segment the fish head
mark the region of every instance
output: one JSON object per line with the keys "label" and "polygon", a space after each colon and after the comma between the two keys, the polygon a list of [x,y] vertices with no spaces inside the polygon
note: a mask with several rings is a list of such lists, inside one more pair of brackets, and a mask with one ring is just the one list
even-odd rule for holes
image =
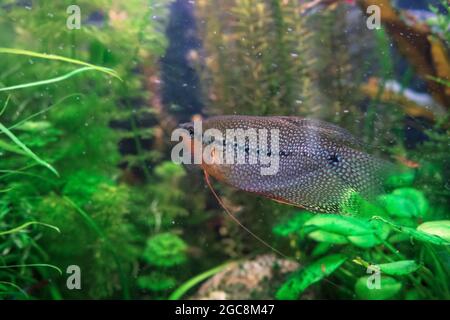
{"label": "fish head", "polygon": [[[182,123],[177,126],[178,129],[182,129],[185,131],[181,135],[185,150],[188,152],[191,160],[193,159],[194,141],[194,123],[192,122],[185,122],[187,123]],[[189,172],[195,172],[201,169],[202,168],[198,165],[194,164],[192,160],[190,163],[183,163],[184,168]]]}
{"label": "fish head", "polygon": [[194,122],[185,122],[187,123],[182,123],[178,125],[178,128],[187,130],[192,138],[194,135]]}
{"label": "fish head", "polygon": [[[194,166],[198,166],[212,176],[218,179],[226,182],[227,172],[227,166],[219,159],[222,149],[216,144],[211,143],[214,141],[208,133],[207,129],[216,129],[217,125],[218,124],[207,120],[202,122],[201,127],[197,127],[193,122],[181,123],[178,128],[186,130],[182,137],[185,145],[185,150],[189,153]],[[192,168],[192,165],[188,166]]]}
{"label": "fish head", "polygon": [[194,122],[187,122],[178,125],[178,128],[183,130],[181,134],[182,140],[184,144],[185,149],[190,155],[192,160],[196,151],[196,146],[198,146],[198,143],[201,143],[201,137],[199,137],[195,133],[194,126]]}

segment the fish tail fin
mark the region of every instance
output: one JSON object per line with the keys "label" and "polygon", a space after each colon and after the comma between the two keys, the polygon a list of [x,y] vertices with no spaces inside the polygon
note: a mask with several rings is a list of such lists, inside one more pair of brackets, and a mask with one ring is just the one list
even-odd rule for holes
{"label": "fish tail fin", "polygon": [[368,154],[361,153],[353,157],[351,156],[346,158],[346,167],[343,171],[338,170],[337,175],[349,189],[355,191],[367,200],[374,201],[378,195],[385,193],[384,187],[386,179],[396,168],[389,162],[372,156]]}
{"label": "fish tail fin", "polygon": [[208,186],[218,202],[230,218],[248,233],[252,236],[257,240],[270,249],[284,258],[289,259],[294,259],[291,257],[289,257],[278,250],[269,244],[254,233],[239,221],[239,219],[234,216],[228,209],[225,205],[220,197],[213,188],[209,178],[209,176],[205,169],[204,171],[205,180]]}

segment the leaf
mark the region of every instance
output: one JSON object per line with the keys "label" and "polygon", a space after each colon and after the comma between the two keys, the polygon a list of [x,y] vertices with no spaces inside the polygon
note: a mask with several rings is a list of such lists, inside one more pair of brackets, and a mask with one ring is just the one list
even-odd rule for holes
{"label": "leaf", "polygon": [[73,76],[80,73],[92,70],[96,70],[96,68],[88,67],[84,67],[77,69],[70,72],[64,75],[57,77],[49,79],[32,82],[6,87],[0,88],[0,92],[20,89],[49,84],[59,82],[68,79]]}
{"label": "leaf", "polygon": [[310,233],[309,233],[308,237],[316,241],[320,242],[324,242],[336,244],[344,244],[348,243],[348,241],[346,237],[341,235],[321,230],[317,230]]}
{"label": "leaf", "polygon": [[63,274],[61,269],[58,267],[54,265],[42,263],[35,263],[33,264],[27,264],[9,265],[4,265],[0,266],[0,269],[16,268],[33,267],[41,267],[50,268],[55,270],[59,272],[60,276],[61,275]]}
{"label": "leaf", "polygon": [[359,247],[364,248],[369,248],[378,245],[382,242],[378,237],[372,234],[368,235],[356,236],[349,236],[348,239],[351,243]]}
{"label": "leaf", "polygon": [[354,245],[363,248],[369,248],[380,244],[389,236],[390,228],[385,224],[376,220],[372,220],[368,223],[370,223],[372,227],[375,231],[374,234],[363,235],[359,236],[347,236],[348,240]]}
{"label": "leaf", "polygon": [[3,287],[7,286],[15,288],[18,292],[22,293],[27,299],[29,297],[26,291],[25,291],[17,285],[11,282],[5,281],[0,281],[0,285],[4,286]]}
{"label": "leaf", "polygon": [[441,220],[437,221],[432,221],[426,222],[418,226],[417,229],[418,231],[423,232],[427,234],[437,236],[445,240],[450,242],[450,220]]}
{"label": "leaf", "polygon": [[1,140],[0,141],[0,152],[6,151],[22,155],[26,155],[26,152],[19,148],[15,145],[11,143]]}
{"label": "leaf", "polygon": [[313,214],[309,212],[297,212],[285,222],[283,223],[277,224],[273,229],[274,234],[278,235],[279,236],[286,237],[290,235],[291,234],[296,233],[300,231],[305,222],[313,216]]}
{"label": "leaf", "polygon": [[41,131],[50,128],[51,128],[51,123],[47,121],[27,121],[25,122],[24,122],[18,126],[14,126],[19,130],[32,132]]}
{"label": "leaf", "polygon": [[375,216],[371,219],[376,219],[382,221],[387,224],[391,226],[397,231],[408,235],[416,239],[417,240],[430,243],[437,245],[446,245],[446,246],[450,245],[450,241],[447,240],[440,237],[423,232],[409,227],[405,227],[397,224],[391,221],[389,221],[383,218],[378,216]]}
{"label": "leaf", "polygon": [[395,279],[387,276],[380,276],[380,288],[374,288],[370,289],[368,283],[369,285],[369,278],[374,276],[365,276],[360,278],[356,281],[355,288],[355,293],[359,299],[374,300],[379,300],[390,299],[396,296],[402,288],[402,284]]}
{"label": "leaf", "polygon": [[16,145],[24,151],[26,155],[34,160],[38,163],[46,167],[51,171],[57,176],[59,176],[58,172],[53,168],[50,164],[43,160],[34,153],[24,144],[7,128],[1,123],[0,124],[0,130],[6,134]]}
{"label": "leaf", "polygon": [[304,227],[311,226],[315,226],[321,230],[345,236],[364,235],[370,234],[374,232],[374,231],[368,223],[362,220],[350,217],[331,215],[317,215],[307,221],[304,225]]}
{"label": "leaf", "polygon": [[58,227],[48,224],[36,221],[29,221],[15,228],[8,230],[4,231],[0,231],[0,236],[4,236],[4,235],[16,233],[26,228],[31,225],[41,225],[52,229],[60,233],[60,231]]}
{"label": "leaf", "polygon": [[439,237],[423,232],[415,230],[415,229],[404,227],[402,231],[406,232],[414,238],[420,241],[428,242],[433,244],[440,245],[444,245],[448,246],[450,245],[450,241],[448,241]]}
{"label": "leaf", "polygon": [[322,243],[318,243],[314,248],[311,254],[312,257],[318,257],[325,254],[327,252],[333,247],[333,245],[332,243],[324,242],[320,242]]}
{"label": "leaf", "polygon": [[237,261],[231,261],[218,266],[201,273],[201,274],[195,276],[187,281],[174,291],[168,298],[168,300],[179,300],[183,296],[191,289],[198,284],[208,278],[222,271],[235,265]]}
{"label": "leaf", "polygon": [[395,190],[390,194],[381,196],[380,199],[388,213],[392,216],[403,217],[424,217],[428,209],[429,205],[427,200],[422,192],[413,188],[400,188]]}
{"label": "leaf", "polygon": [[390,275],[405,275],[414,272],[420,268],[420,265],[418,264],[413,260],[404,260],[402,261],[398,261],[390,263],[380,264],[378,265],[383,273]]}
{"label": "leaf", "polygon": [[413,188],[401,188],[394,190],[392,194],[396,196],[402,197],[411,201],[415,206],[417,210],[417,215],[415,216],[423,217],[426,213],[429,207],[429,204],[423,192]]}
{"label": "leaf", "polygon": [[403,198],[390,194],[381,196],[381,200],[383,204],[389,215],[399,217],[411,217],[416,216],[416,209],[413,203],[408,199]]}
{"label": "leaf", "polygon": [[91,68],[101,72],[103,72],[121,80],[117,72],[111,69],[104,67],[98,66],[78,60],[52,54],[44,54],[26,50],[20,49],[8,48],[4,48],[0,47],[0,53],[20,55],[23,55],[31,57],[47,59],[48,60],[54,60],[66,62]]}
{"label": "leaf", "polygon": [[449,81],[445,79],[440,78],[428,75],[427,77],[426,75],[426,78],[436,82],[437,83],[438,83],[447,87],[450,87],[450,81]]}
{"label": "leaf", "polygon": [[317,282],[331,274],[343,264],[347,259],[347,257],[341,254],[335,254],[320,259],[294,273],[282,286],[276,293],[276,298],[280,300],[293,300],[298,298],[304,291],[307,288],[312,284]]}
{"label": "leaf", "polygon": [[414,170],[403,170],[405,171],[398,172],[388,177],[385,182],[386,186],[392,188],[397,188],[409,186],[413,183],[416,174]]}

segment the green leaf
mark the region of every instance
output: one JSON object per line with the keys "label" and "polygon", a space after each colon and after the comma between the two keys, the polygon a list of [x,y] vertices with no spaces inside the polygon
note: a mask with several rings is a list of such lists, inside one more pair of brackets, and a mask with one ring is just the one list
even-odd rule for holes
{"label": "green leaf", "polygon": [[416,216],[416,209],[413,203],[408,199],[403,198],[390,194],[388,195],[383,195],[381,198],[382,204],[383,202],[385,208],[389,214],[389,215],[399,217],[411,217]]}
{"label": "green leaf", "polygon": [[354,245],[363,248],[369,248],[380,244],[389,236],[390,228],[386,225],[379,221],[371,220],[370,223],[375,232],[374,234],[363,235],[359,236],[347,236],[348,240]]}
{"label": "green leaf", "polygon": [[324,242],[320,242],[322,243],[318,243],[314,248],[311,254],[312,257],[318,257],[325,254],[327,252],[333,247],[333,245],[332,243]]}
{"label": "green leaf", "polygon": [[11,234],[19,232],[24,229],[31,225],[39,225],[47,227],[52,229],[60,233],[60,231],[58,227],[48,224],[36,221],[29,221],[19,226],[9,230],[4,231],[0,231],[0,236],[5,236],[3,235]]}
{"label": "green leaf", "polygon": [[83,66],[108,74],[121,80],[116,71],[105,67],[98,66],[78,60],[57,55],[51,54],[44,54],[26,50],[21,49],[7,48],[0,48],[0,53],[7,54],[23,55],[26,56],[51,60],[61,61]]}
{"label": "green leaf", "polygon": [[0,124],[0,131],[4,132],[18,147],[24,151],[25,155],[26,155],[34,160],[38,163],[46,167],[51,171],[57,176],[59,176],[58,172],[48,163],[39,157],[33,152],[24,144],[7,128],[1,123]]}
{"label": "green leaf", "polygon": [[32,132],[41,131],[47,129],[51,127],[51,123],[47,121],[28,121],[24,122],[18,126],[15,127],[19,130]]}
{"label": "green leaf", "polygon": [[349,236],[348,239],[353,245],[363,248],[369,248],[378,245],[382,242],[378,237],[372,234],[368,235],[356,236]]}
{"label": "green leaf", "polygon": [[404,227],[402,231],[406,232],[414,238],[420,241],[428,242],[433,244],[440,245],[446,245],[446,246],[450,245],[450,241],[448,241],[439,237],[423,232],[415,230],[415,229]]}
{"label": "green leaf", "polygon": [[201,282],[227,268],[234,266],[236,263],[236,261],[231,261],[218,266],[201,273],[201,274],[195,276],[184,283],[171,294],[168,298],[168,300],[178,300],[182,298],[188,291],[197,285]]}
{"label": "green leaf", "polygon": [[402,284],[395,279],[390,277],[380,275],[380,285],[379,289],[375,287],[376,288],[369,289],[370,278],[375,276],[365,276],[360,278],[356,281],[355,288],[355,292],[358,298],[362,299],[371,300],[381,300],[394,298],[398,294],[402,287]]}
{"label": "green leaf", "polygon": [[26,156],[26,152],[21,149],[14,144],[1,140],[0,141],[0,150],[3,154],[3,151],[6,151]]}
{"label": "green leaf", "polygon": [[283,223],[277,224],[273,229],[273,233],[279,236],[286,237],[290,235],[291,234],[299,232],[304,224],[307,220],[314,216],[315,215],[309,212],[297,212],[285,222]]}
{"label": "green leaf", "polygon": [[370,234],[374,232],[369,223],[365,221],[351,217],[332,215],[325,214],[321,215],[317,215],[307,221],[304,225],[304,227],[310,226],[314,226],[321,230],[345,236],[365,235]]}
{"label": "green leaf", "polygon": [[382,221],[387,224],[391,226],[397,231],[408,235],[416,239],[417,240],[430,243],[437,245],[446,245],[446,246],[450,245],[450,241],[449,241],[438,236],[433,235],[413,228],[407,227],[402,226],[393,222],[377,216],[375,216],[371,219],[376,219]]}
{"label": "green leaf", "polygon": [[315,283],[328,276],[341,266],[347,259],[347,257],[341,254],[335,254],[320,259],[294,273],[282,286],[276,293],[276,298],[280,300],[291,300],[296,299],[303,293],[306,288]]}
{"label": "green leaf", "polygon": [[413,183],[416,174],[414,170],[404,170],[404,171],[396,173],[397,174],[392,175],[387,178],[385,183],[387,187],[393,188],[397,188],[409,186]]}
{"label": "green leaf", "polygon": [[427,75],[426,78],[427,78],[447,87],[450,87],[450,81],[449,81],[445,79],[440,78],[431,76],[429,75]]}
{"label": "green leaf", "polygon": [[96,70],[96,68],[88,67],[81,67],[83,68],[79,68],[61,76],[49,79],[26,83],[0,88],[0,92],[4,91],[8,91],[26,88],[38,86],[45,85],[62,81],[70,78],[80,73],[86,72],[87,71]]}
{"label": "green leaf", "polygon": [[398,261],[390,263],[380,264],[379,265],[381,271],[386,274],[391,275],[405,275],[414,272],[420,268],[420,265],[418,264],[413,260],[404,260],[402,261]]}
{"label": "green leaf", "polygon": [[63,274],[61,269],[58,267],[54,265],[42,263],[35,263],[31,264],[26,264],[8,265],[1,265],[0,268],[1,269],[17,268],[32,267],[41,267],[53,269],[59,272],[60,276],[61,275]]}
{"label": "green leaf", "polygon": [[445,240],[450,242],[450,220],[440,220],[438,221],[432,221],[426,222],[418,226],[417,229],[418,231],[431,235],[437,236]]}
{"label": "green leaf", "polygon": [[410,200],[415,206],[417,210],[417,212],[416,216],[423,217],[426,213],[429,207],[429,204],[423,192],[413,188],[400,188],[393,191],[393,195],[401,197]]}
{"label": "green leaf", "polygon": [[429,205],[427,200],[422,192],[413,188],[401,188],[395,190],[390,194],[381,196],[380,199],[388,213],[392,216],[403,217],[424,217],[428,209]]}
{"label": "green leaf", "polygon": [[344,244],[348,243],[348,241],[346,237],[341,235],[325,231],[319,230],[309,233],[308,237],[316,241],[320,242],[324,242],[336,244]]}

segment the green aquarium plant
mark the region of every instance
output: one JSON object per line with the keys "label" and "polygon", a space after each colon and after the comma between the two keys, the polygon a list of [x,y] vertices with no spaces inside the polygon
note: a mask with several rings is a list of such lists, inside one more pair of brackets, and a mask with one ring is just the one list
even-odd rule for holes
{"label": "green aquarium plant", "polygon": [[[201,48],[173,55],[198,70],[204,115],[233,114],[302,116],[320,118],[337,124],[362,138],[370,153],[411,167],[387,179],[386,192],[372,204],[355,197],[357,208],[347,208],[347,215],[315,214],[211,182],[227,208],[245,226],[285,256],[273,258],[279,268],[284,261],[298,269],[279,281],[263,278],[270,290],[262,296],[278,299],[320,298],[349,299],[450,299],[448,150],[449,138],[447,106],[439,106],[441,113],[416,106],[411,114],[407,107],[411,102],[402,95],[425,85],[417,80],[418,71],[395,52],[398,40],[387,25],[377,30],[357,27],[365,24],[364,11],[346,1],[202,0],[191,2],[170,0],[132,1],[84,0],[76,1],[82,12],[80,29],[67,29],[67,8],[73,1],[7,1],[0,6],[0,299],[175,299],[197,297],[195,290],[210,277],[225,283],[222,272],[237,260],[255,267],[252,259],[270,251],[227,216],[204,182],[202,173],[170,162],[170,131],[177,123],[170,115],[170,106],[162,105],[160,59],[168,56],[169,41],[201,42]],[[448,4],[441,2],[445,11],[432,8],[436,18],[427,21],[429,40],[438,40],[448,47]],[[177,14],[180,4],[195,12],[197,24],[174,36],[165,31],[169,18],[175,26],[184,18]],[[81,267],[81,290],[70,290],[66,284],[69,265]],[[438,73],[418,75],[426,82],[448,87],[444,63]],[[413,147],[406,142],[413,130],[421,137]],[[184,72],[167,60],[172,76]],[[236,269],[234,275],[243,278],[252,273]],[[393,82],[399,85],[399,92],[391,92]],[[250,278],[248,287],[259,285]]]}
{"label": "green aquarium plant", "polygon": [[337,287],[341,297],[365,299],[413,298],[432,299],[448,299],[449,289],[448,259],[450,252],[448,220],[426,221],[433,217],[428,201],[422,192],[412,187],[395,189],[392,193],[380,196],[379,206],[365,206],[366,212],[359,212],[359,216],[313,215],[307,212],[298,212],[290,219],[274,228],[274,233],[281,237],[289,238],[294,249],[302,251],[297,258],[306,264],[290,277],[278,291],[276,297],[280,299],[298,299],[306,289],[318,281],[325,287],[332,285]]}
{"label": "green aquarium plant", "polygon": [[[4,204],[8,209],[4,214],[7,219],[9,215],[15,215],[16,210],[21,211],[27,208],[25,217],[21,214],[16,216],[34,220],[23,223],[20,227],[0,232],[0,236],[14,236],[30,226],[37,225],[48,226],[60,232],[59,228],[50,224],[37,221],[33,219],[45,220],[42,216],[35,216],[36,204],[35,200],[36,190],[29,186],[23,176],[35,177],[43,181],[58,184],[59,174],[53,166],[30,149],[45,146],[54,139],[47,140],[52,135],[35,136],[40,132],[52,126],[49,122],[40,122],[32,120],[44,112],[38,112],[27,117],[18,120],[8,128],[0,122],[0,130],[7,139],[2,141],[2,148],[8,153],[2,163],[11,169],[5,169],[3,175],[3,184],[12,186],[5,189],[6,196],[3,198]],[[2,91],[12,92],[36,86],[41,86],[66,80],[77,73],[76,71],[82,72],[86,68],[107,73],[116,77],[114,70],[91,65],[87,67],[83,67],[65,76],[53,79],[2,87]],[[0,54],[6,54],[33,57],[49,60],[56,60],[81,65],[86,64],[81,61],[73,59],[67,59],[61,56],[41,54],[30,51],[2,48]],[[26,263],[26,259],[20,260],[20,263],[8,263],[9,260],[13,261],[14,254],[8,254],[2,269],[21,269],[29,267],[51,267],[62,273],[61,269],[45,263]],[[36,244],[33,236],[25,236],[29,243],[38,249],[36,259],[41,255],[41,259],[48,260],[48,254]],[[36,166],[28,163],[27,159],[31,159],[34,163],[47,168],[53,175],[47,176],[40,174],[33,174],[32,171],[36,171]],[[12,288],[17,289],[28,298],[28,293],[13,283]],[[4,114],[7,109],[10,96],[8,96],[1,113]],[[13,282],[4,280],[2,289]],[[53,297],[59,297],[58,290],[52,290]],[[50,132],[56,137],[59,132],[55,130]],[[42,272],[40,277],[47,277],[46,272]],[[31,278],[32,283],[37,281]],[[7,250],[8,242],[5,243]],[[18,132],[18,136],[13,132]],[[15,294],[10,291],[9,294]],[[14,272],[10,276],[14,276]]]}

